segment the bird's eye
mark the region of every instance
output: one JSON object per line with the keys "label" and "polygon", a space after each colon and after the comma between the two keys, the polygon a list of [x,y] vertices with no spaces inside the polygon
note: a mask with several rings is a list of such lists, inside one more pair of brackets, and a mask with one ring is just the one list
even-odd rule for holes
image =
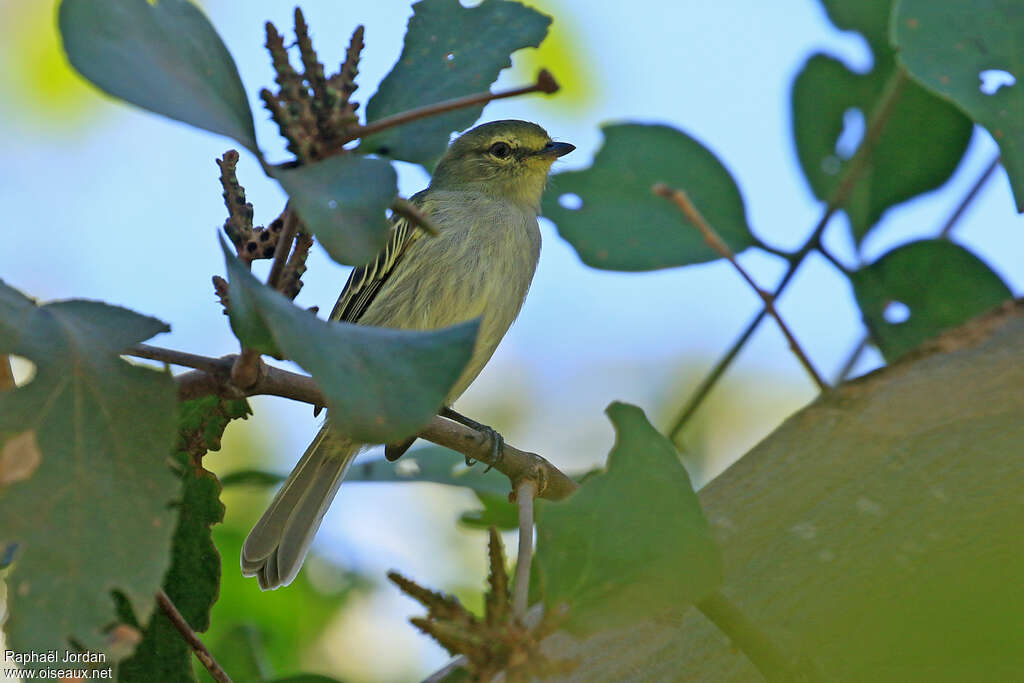
{"label": "bird's eye", "polygon": [[493,156],[497,158],[502,159],[509,157],[512,151],[511,147],[508,143],[499,141],[491,145],[488,151]]}

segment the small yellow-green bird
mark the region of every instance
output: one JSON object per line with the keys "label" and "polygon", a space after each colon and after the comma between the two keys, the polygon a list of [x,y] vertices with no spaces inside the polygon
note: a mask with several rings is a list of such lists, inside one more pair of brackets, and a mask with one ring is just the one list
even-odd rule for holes
{"label": "small yellow-green bird", "polygon": [[[396,220],[389,242],[373,263],[354,269],[329,319],[374,326],[425,330],[445,327],[476,318],[482,319],[472,357],[445,400],[446,414],[461,417],[448,409],[482,370],[520,310],[531,283],[540,252],[541,238],[537,221],[541,198],[553,161],[575,149],[571,144],[553,141],[543,128],[527,121],[505,120],[480,125],[457,138],[437,165],[428,188],[411,199],[439,227],[439,236],[427,236],[404,219]],[[318,528],[356,454],[367,445],[355,443],[332,431],[327,420],[246,540],[241,553],[242,574],[256,577],[264,591],[288,584],[296,577]],[[487,431],[498,449],[501,438],[491,429],[462,418],[468,425]],[[412,441],[387,448],[390,457],[397,457]]]}

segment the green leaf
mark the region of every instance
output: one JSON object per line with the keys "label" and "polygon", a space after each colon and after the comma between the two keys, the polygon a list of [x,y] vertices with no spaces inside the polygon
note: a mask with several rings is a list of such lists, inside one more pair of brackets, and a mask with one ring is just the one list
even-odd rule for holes
{"label": "green leaf", "polygon": [[538,501],[536,561],[545,603],[550,610],[568,604],[570,630],[593,630],[612,623],[619,625],[652,616],[667,605],[678,607],[701,600],[719,585],[721,571],[719,554],[687,474],[670,442],[653,428],[639,408],[615,402],[606,410],[616,429],[618,439],[609,456],[608,471],[587,478],[579,490],[566,501],[552,504]]}
{"label": "green leaf", "polygon": [[234,61],[215,30],[197,7],[186,0],[63,0],[60,5],[58,23],[69,60],[80,73],[103,91],[143,108],[202,129],[230,137],[259,156],[250,107]]}
{"label": "green leaf", "polygon": [[[486,91],[497,78],[500,71],[511,65],[510,54],[519,49],[538,46],[545,36],[551,18],[521,4],[507,0],[485,0],[475,7],[465,7],[457,0],[422,0],[414,5],[414,13],[409,22],[403,50],[397,62],[368,103],[366,113],[368,123],[408,110],[450,99]],[[419,120],[369,136],[361,142],[360,150],[431,167],[444,154],[451,132],[464,130],[481,116],[483,105]]]}
{"label": "green leaf", "polygon": [[[809,58],[794,81],[791,96],[793,112],[793,134],[800,164],[815,196],[824,201],[830,200],[854,153],[853,143],[846,148],[839,146],[849,112],[859,112],[865,126],[882,99],[887,83],[898,69],[884,35],[891,5],[888,1],[845,3],[838,0],[823,1],[837,27],[863,33],[873,50],[874,68],[866,74],[857,74],[833,57],[817,53]],[[870,156],[870,161],[843,208],[849,218],[855,241],[859,244],[888,208],[942,185],[949,178],[965,152],[971,133],[971,122],[953,106],[910,81],[904,84]]]}
{"label": "green leaf", "polygon": [[[851,279],[857,301],[873,339],[888,362],[893,362],[928,339],[994,307],[1012,296],[1012,292],[988,266],[964,248],[944,240],[925,240],[904,245],[889,252],[875,262],[853,273]],[[887,322],[886,309],[891,302],[899,302],[909,307],[909,318],[900,322]]]}
{"label": "green leaf", "polygon": [[373,443],[396,443],[415,433],[435,415],[471,357],[479,323],[475,320],[439,330],[425,331],[379,328],[340,322],[329,323],[296,306],[282,295],[259,282],[231,253],[222,238],[229,279],[230,315],[232,330],[246,346],[271,355],[282,353],[310,373],[327,398],[332,424],[338,431],[360,442]]}
{"label": "green leaf", "polygon": [[[221,487],[212,474],[196,465],[208,450],[219,450],[223,430],[231,419],[244,417],[251,413],[245,400],[229,400],[210,396],[183,403],[180,408],[177,464],[182,483],[182,498],[175,506],[178,516],[172,549],[172,563],[162,584],[166,593],[193,630],[204,633],[210,625],[209,613],[218,596],[221,576],[221,561],[211,535],[211,527],[223,520],[224,507],[219,498]],[[163,612],[155,611],[133,656],[118,665],[119,681],[195,681],[191,649]]]}
{"label": "green leaf", "polygon": [[509,502],[507,494],[504,496],[474,491],[475,495],[483,506],[482,509],[466,512],[461,515],[459,521],[468,527],[486,530],[493,526],[501,530],[510,530],[518,528],[519,522],[517,505]]}
{"label": "green leaf", "polygon": [[103,651],[106,641],[102,631],[116,619],[110,591],[122,591],[141,621],[146,620],[169,562],[175,515],[168,504],[179,494],[179,482],[166,463],[174,441],[176,389],[169,373],[128,364],[118,356],[126,347],[170,329],[161,321],[98,302],[75,300],[38,305],[0,281],[0,352],[27,357],[37,365],[36,377],[26,385],[0,394],[0,435],[4,449],[16,449],[26,461],[37,460],[34,472],[28,480],[13,482],[0,492],[0,541],[16,541],[20,547],[8,577],[10,614],[6,626],[9,647],[18,651],[64,650],[72,638],[90,651]]}
{"label": "green leaf", "polygon": [[334,260],[347,265],[359,265],[372,261],[386,243],[390,231],[384,210],[394,201],[397,192],[396,173],[388,161],[347,153],[293,169],[275,169],[271,172],[288,194],[308,230],[312,232]]}
{"label": "green leaf", "polygon": [[[641,271],[699,263],[717,259],[717,253],[707,246],[699,231],[689,223],[672,203],[652,194],[652,186],[659,182],[686,191],[698,209],[734,252],[738,253],[753,243],[741,194],[729,172],[711,152],[685,133],[667,126],[624,123],[604,126],[605,142],[588,170],[561,172],[553,177],[543,203],[543,213],[556,224],[562,237],[571,243],[583,261],[596,268],[626,271]],[[570,208],[571,194],[583,201],[581,206]]]}
{"label": "green leaf", "polygon": [[334,678],[317,674],[299,674],[297,675],[274,679],[268,683],[340,683],[339,679]]}
{"label": "green leaf", "polygon": [[[938,3],[927,0],[901,0],[892,20],[892,40],[899,49],[899,59],[913,77],[930,90],[950,100],[990,133],[998,144],[1019,212],[1024,212],[1024,65],[1024,10],[1019,0],[944,0]],[[983,72],[1001,71],[1014,84],[983,92]]]}

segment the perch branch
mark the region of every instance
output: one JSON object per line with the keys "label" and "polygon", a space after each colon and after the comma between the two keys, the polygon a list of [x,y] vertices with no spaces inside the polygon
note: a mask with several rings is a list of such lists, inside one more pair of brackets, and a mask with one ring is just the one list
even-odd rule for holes
{"label": "perch branch", "polygon": [[[203,368],[175,376],[179,400],[189,400],[208,395],[219,395],[231,398],[259,395],[275,395],[315,405],[327,405],[327,400],[311,377],[268,365],[256,354],[257,380],[244,388],[231,381],[238,355],[230,355],[218,359],[201,357],[147,345],[137,345],[126,350],[124,354],[192,367],[201,364]],[[491,466],[504,474],[516,485],[528,479],[537,482],[537,496],[549,500],[562,500],[578,488],[577,483],[540,455],[520,450],[506,443],[498,462],[493,461],[490,437],[446,418],[436,416],[418,433],[418,437],[448,448]]]}

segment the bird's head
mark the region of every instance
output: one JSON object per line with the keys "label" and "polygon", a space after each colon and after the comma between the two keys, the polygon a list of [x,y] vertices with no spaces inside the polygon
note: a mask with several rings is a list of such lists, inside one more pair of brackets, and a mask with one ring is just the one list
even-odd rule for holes
{"label": "bird's head", "polygon": [[572,144],[553,141],[545,130],[536,124],[518,120],[501,120],[480,125],[466,132],[454,141],[436,167],[431,182],[431,188],[437,190],[453,190],[472,189],[503,197],[537,210],[551,165],[558,158],[576,149]]}

